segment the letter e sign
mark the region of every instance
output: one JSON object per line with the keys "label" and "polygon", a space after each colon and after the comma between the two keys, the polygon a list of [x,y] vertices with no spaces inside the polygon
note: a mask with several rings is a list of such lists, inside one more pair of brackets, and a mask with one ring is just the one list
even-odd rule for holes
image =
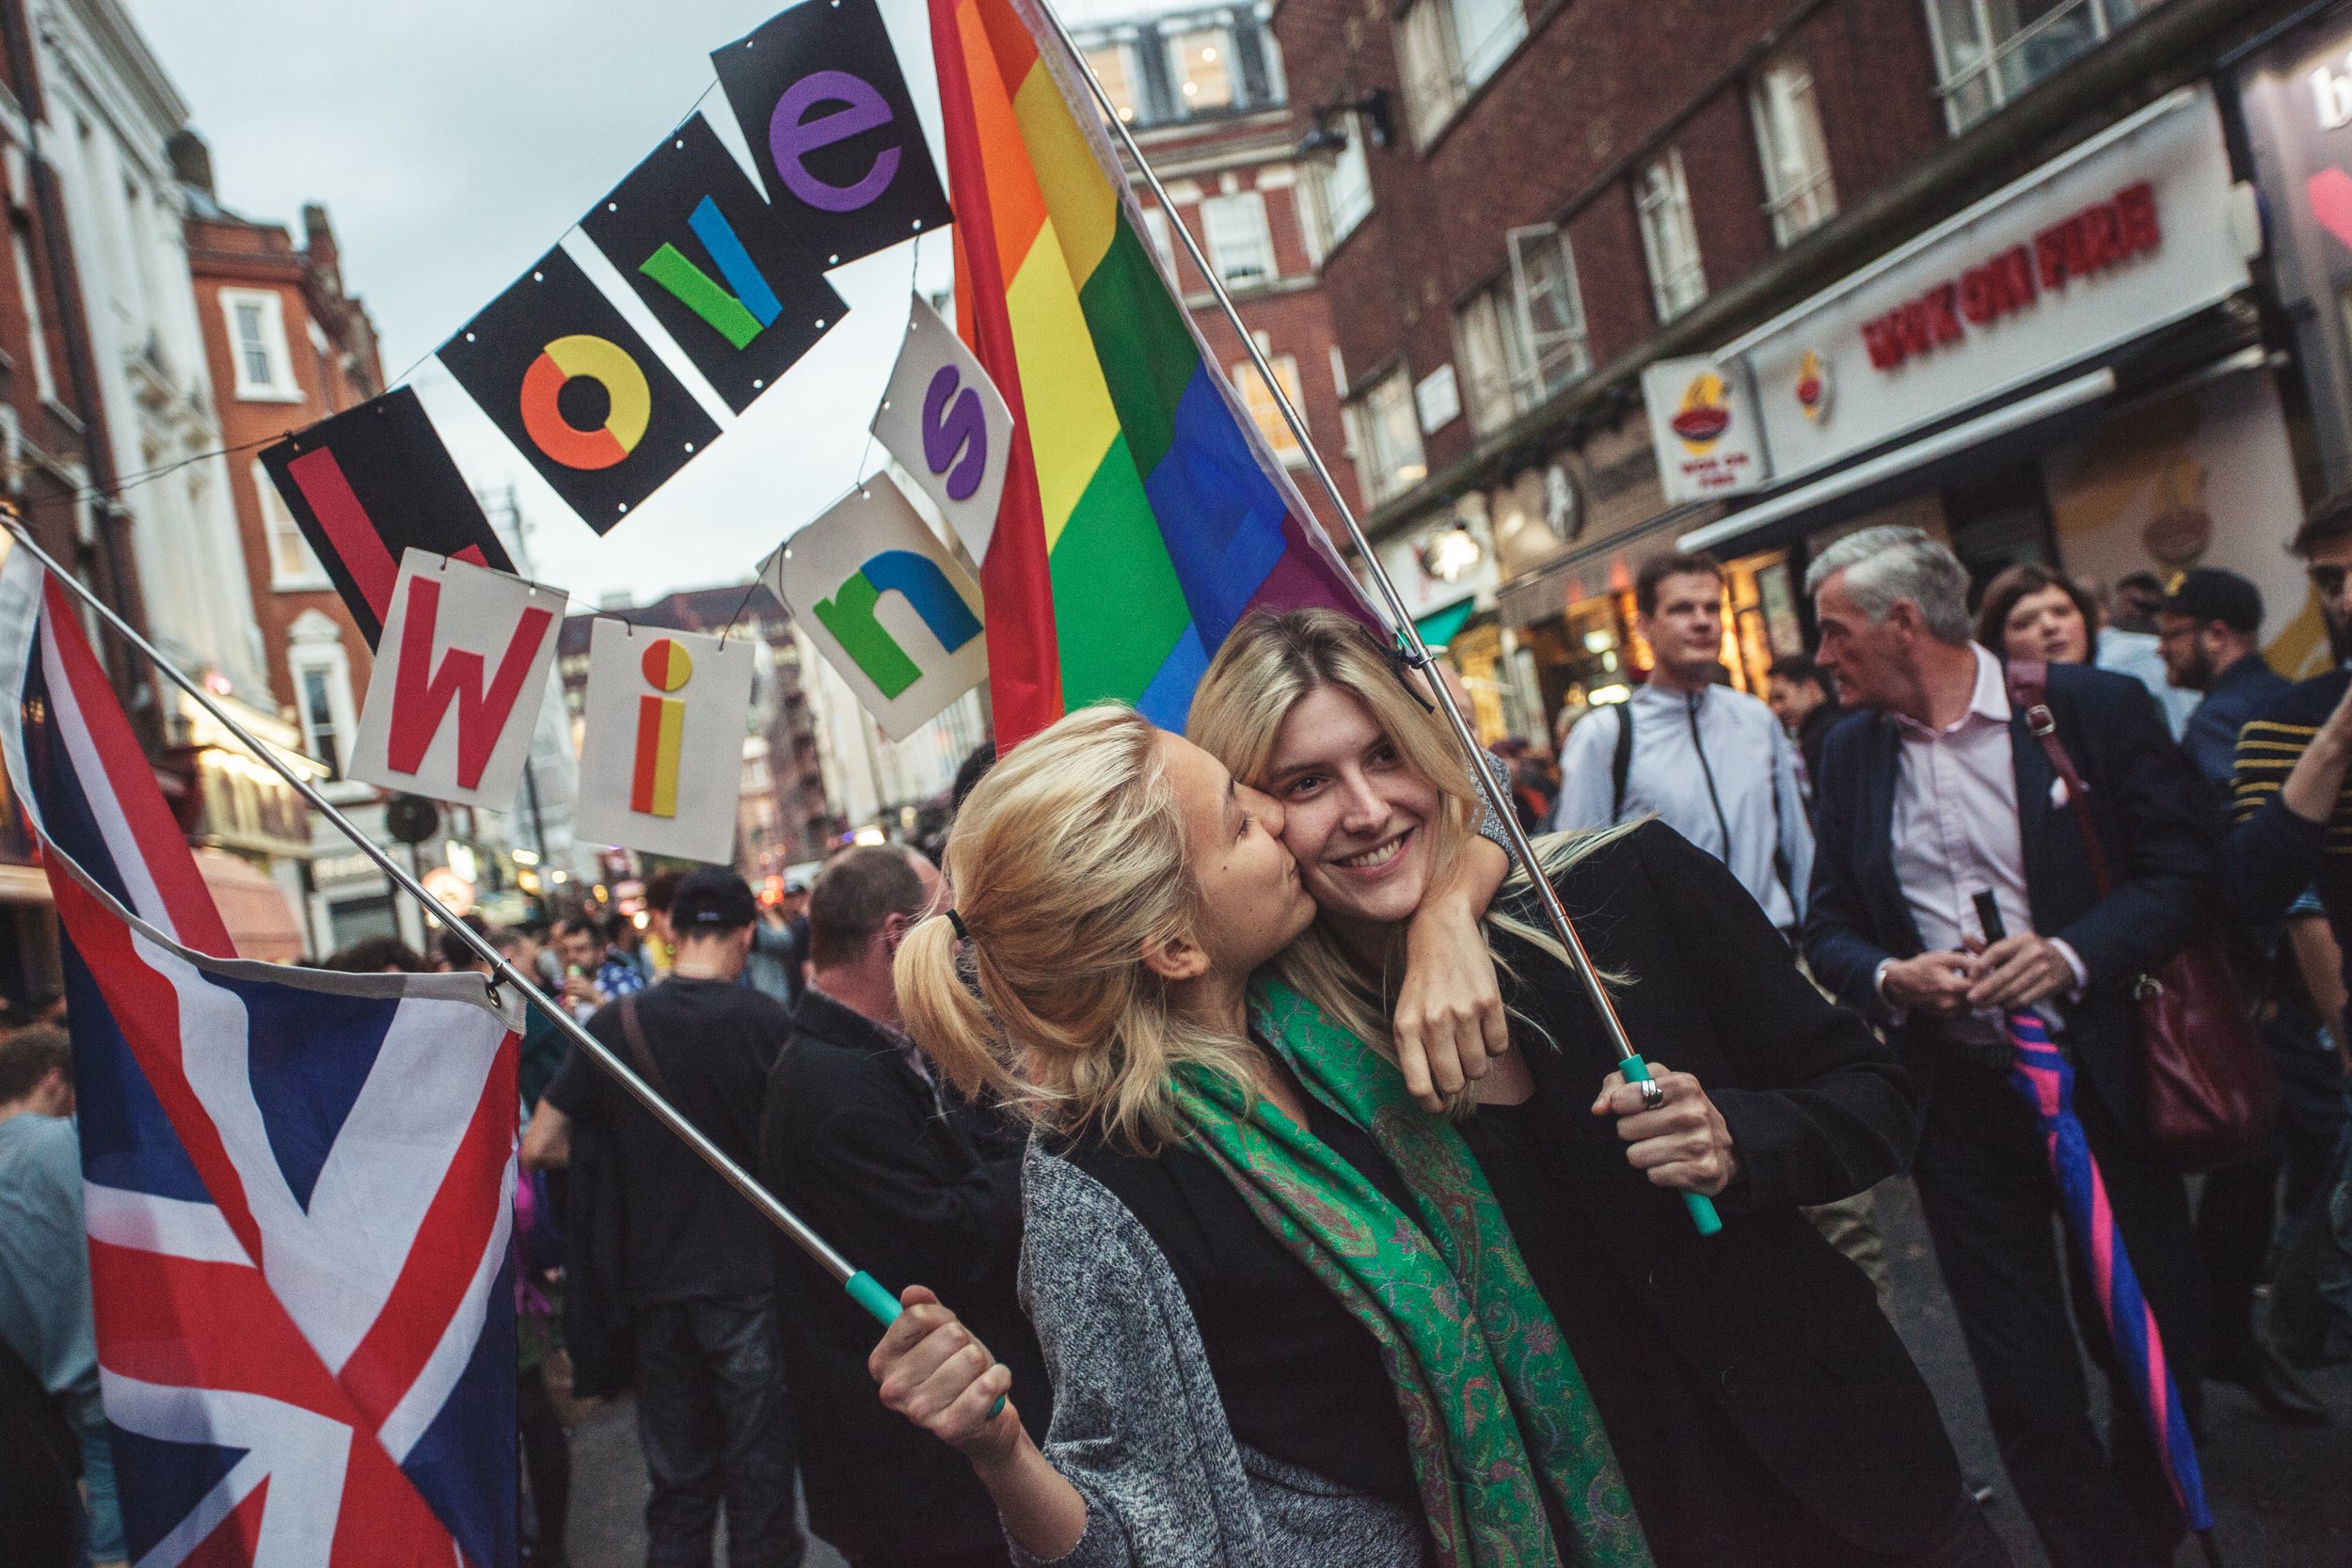
{"label": "letter e sign", "polygon": [[871,428],[875,436],[939,508],[976,565],[984,562],[1003,491],[1012,433],[1011,414],[982,365],[919,295],[913,298],[902,350]]}

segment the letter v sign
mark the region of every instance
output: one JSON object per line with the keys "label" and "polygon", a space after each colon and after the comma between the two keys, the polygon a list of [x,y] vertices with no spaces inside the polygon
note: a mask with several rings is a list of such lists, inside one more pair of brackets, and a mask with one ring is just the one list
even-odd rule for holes
{"label": "letter v sign", "polygon": [[548,610],[534,607],[523,610],[486,692],[483,686],[484,659],[471,650],[451,649],[436,669],[431,662],[438,614],[440,585],[427,577],[412,579],[398,664],[388,749],[390,766],[404,773],[419,772],[433,737],[453,703],[457,709],[458,783],[467,789],[478,787],[553,617]]}

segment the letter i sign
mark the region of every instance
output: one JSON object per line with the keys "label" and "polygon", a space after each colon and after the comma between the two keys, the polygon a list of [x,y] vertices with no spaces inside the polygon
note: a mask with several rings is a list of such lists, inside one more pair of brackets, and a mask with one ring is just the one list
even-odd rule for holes
{"label": "letter i sign", "polygon": [[733,859],[746,724],[755,673],[755,644],[749,637],[718,638],[657,627],[639,627],[610,617],[596,619],[592,627],[576,831],[581,840],[724,864]]}

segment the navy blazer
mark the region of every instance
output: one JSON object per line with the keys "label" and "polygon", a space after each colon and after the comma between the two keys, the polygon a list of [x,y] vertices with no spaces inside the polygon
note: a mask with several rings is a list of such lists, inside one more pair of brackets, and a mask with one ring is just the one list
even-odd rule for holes
{"label": "navy blazer", "polygon": [[[2149,690],[2131,677],[2075,664],[2048,669],[2047,698],[2060,741],[2085,783],[2092,817],[2116,887],[2101,900],[2071,807],[2052,803],[2052,766],[2020,714],[2011,713],[2010,729],[2027,896],[2036,931],[2069,942],[2089,972],[2088,992],[2063,1009],[2070,1050],[2106,1104],[2129,1129],[2144,1128],[2144,1105],[2133,1031],[2132,984],[2141,973],[2177,952],[2208,925],[2218,903],[2218,866],[2207,787],[2173,739]],[[1864,709],[1831,733],[1815,783],[1817,853],[1804,940],[1814,974],[1842,1000],[1886,1026],[1915,1069],[1927,1069],[1925,1031],[1895,1024],[1873,982],[1882,960],[1915,956],[1923,947],[1896,874],[1891,833],[1899,764],[1899,731],[1890,716]]]}

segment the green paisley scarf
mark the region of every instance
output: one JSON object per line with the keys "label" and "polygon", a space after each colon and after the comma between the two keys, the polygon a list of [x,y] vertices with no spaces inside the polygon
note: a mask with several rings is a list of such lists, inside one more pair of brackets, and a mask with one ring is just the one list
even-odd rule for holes
{"label": "green paisley scarf", "polygon": [[[1581,1377],[1506,1227],[1497,1202],[1457,1131],[1412,1102],[1395,1068],[1286,987],[1263,982],[1253,994],[1253,1023],[1319,1101],[1369,1133],[1413,1190],[1418,1214],[1405,1215],[1356,1169],[1262,1096],[1246,1110],[1239,1088],[1213,1072],[1187,1071],[1176,1090],[1192,1128],[1187,1142],[1221,1169],[1263,1223],[1374,1334],[1404,1415],[1423,1510],[1444,1568],[1649,1568],[1650,1554],[1611,1447]],[[1570,1523],[1576,1539],[1556,1545],[1543,1498],[1548,1489]]]}

